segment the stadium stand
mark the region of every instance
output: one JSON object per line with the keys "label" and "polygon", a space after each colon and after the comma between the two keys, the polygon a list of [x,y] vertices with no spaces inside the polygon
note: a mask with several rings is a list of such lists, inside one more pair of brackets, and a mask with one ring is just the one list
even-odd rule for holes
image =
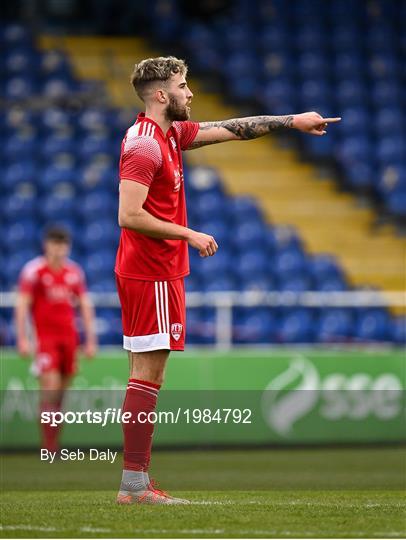
{"label": "stadium stand", "polygon": [[[39,252],[42,229],[51,221],[65,224],[74,236],[73,258],[84,265],[91,292],[114,291],[114,258],[119,232],[117,224],[117,162],[121,139],[135,113],[127,109],[134,99],[128,84],[128,71],[135,58],[146,53],[140,40],[108,39],[108,53],[118,77],[113,78],[102,54],[97,60],[101,45],[98,38],[59,39],[43,38],[39,49],[29,30],[13,23],[1,28],[0,43],[6,52],[0,66],[3,107],[0,120],[2,137],[1,156],[2,229],[1,248],[4,260],[0,268],[3,291],[14,289],[17,275],[24,262]],[[390,271],[385,283],[375,283],[382,270],[356,280],[351,264],[342,265],[329,231],[319,224],[316,234],[310,218],[316,207],[325,205],[355,226],[369,220],[364,211],[348,208],[348,195],[336,194],[325,181],[313,181],[313,171],[308,165],[293,162],[292,151],[279,148],[277,143],[257,141],[249,146],[251,169],[242,165],[246,154],[236,155],[236,147],[224,147],[202,166],[197,151],[186,170],[189,223],[214,235],[222,246],[216,257],[202,261],[191,251],[192,276],[187,280],[188,291],[214,292],[227,290],[344,291],[365,283],[396,288],[397,283]],[[240,101],[256,96],[257,85],[265,82],[266,111],[282,113],[310,107],[322,98],[321,112],[331,112],[333,95],[331,76],[318,85],[320,70],[330,71],[330,61],[318,52],[326,33],[315,24],[297,34],[294,45],[287,38],[286,24],[276,25],[264,18],[258,36],[253,34],[252,25],[261,12],[251,14],[242,25],[240,21],[219,39],[223,27],[188,24],[187,38],[192,61],[201,72],[225,68],[233,97]],[[241,344],[264,343],[404,341],[404,319],[378,308],[254,308],[234,308],[233,342]],[[376,182],[386,209],[396,209],[395,215],[403,217],[402,195],[404,159],[400,126],[394,107],[377,113],[375,130],[397,126],[390,142],[376,136],[376,149],[362,131],[356,141],[352,140],[370,111],[364,107],[365,84],[356,85],[350,78],[358,59],[344,53],[336,58],[337,68],[348,75],[348,81],[339,81],[337,99],[355,105],[348,125],[318,143],[302,140],[309,155],[340,155],[361,156],[356,166],[382,174]],[[213,344],[215,331],[215,313],[212,308],[188,309],[190,343]],[[121,343],[117,309],[98,309],[98,331],[101,344]],[[274,222],[270,223],[265,194],[257,191],[262,205],[246,191],[247,176],[252,188],[258,182],[271,198],[279,188],[282,198],[269,205]],[[171,26],[161,18],[154,19],[159,37],[170,39],[183,21],[174,12]],[[218,106],[218,99],[202,94],[200,109],[209,114],[227,114],[233,110]],[[389,233],[380,238],[380,255],[391,259],[399,245]],[[14,343],[10,312],[5,311],[1,321],[1,338],[6,345]],[[380,80],[372,95],[377,107],[381,98],[390,101],[390,90]],[[302,49],[298,66],[284,45]],[[344,45],[356,34],[334,31]],[[278,165],[270,180],[267,170],[273,157]],[[301,181],[298,193],[309,190],[299,202],[292,197]],[[263,66],[251,44],[263,48]],[[364,258],[368,258],[368,244],[361,234],[359,240],[365,248]],[[296,84],[297,73],[312,79]],[[202,42],[207,44],[206,54],[201,58]],[[304,212],[298,223],[291,215]],[[264,55],[271,46],[273,58]],[[278,76],[285,62],[284,77]],[[395,155],[402,158],[392,166]],[[259,167],[252,171],[253,161]]]}
{"label": "stadium stand", "polygon": [[237,0],[226,13],[209,22],[186,17],[175,0],[165,1],[165,10],[160,9],[162,1],[152,2],[155,8],[151,10],[151,29],[161,44],[173,43],[177,35],[182,35],[182,46],[194,71],[211,76],[217,74],[230,98],[240,103],[255,100],[261,110],[276,114],[315,109],[330,117],[339,111],[343,119],[340,125],[322,140],[303,136],[301,141],[307,156],[318,158],[336,157],[342,172],[341,179],[351,190],[372,195],[382,208],[404,224],[406,213],[405,157],[406,153],[405,125],[406,105],[401,89],[405,83],[405,61],[406,45],[404,29],[406,14],[406,3],[393,0],[376,0],[365,2],[346,0],[304,2],[299,0],[290,2]]}

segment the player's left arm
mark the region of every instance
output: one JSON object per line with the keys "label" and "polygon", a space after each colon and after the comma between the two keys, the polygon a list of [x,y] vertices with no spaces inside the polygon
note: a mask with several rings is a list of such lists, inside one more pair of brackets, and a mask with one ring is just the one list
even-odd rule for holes
{"label": "player's left arm", "polygon": [[85,337],[84,350],[85,354],[88,358],[92,358],[95,354],[97,349],[97,339],[95,329],[95,318],[94,307],[92,302],[87,292],[83,292],[78,298],[79,308],[83,323],[85,333]]}
{"label": "player's left arm", "polygon": [[199,123],[199,128],[196,136],[194,140],[188,147],[189,150],[203,146],[223,142],[237,140],[249,140],[259,138],[276,130],[285,129],[295,129],[307,133],[320,136],[326,134],[326,129],[329,124],[337,122],[342,119],[338,117],[332,118],[324,118],[315,111],[281,116],[257,116],[232,119],[220,121]]}

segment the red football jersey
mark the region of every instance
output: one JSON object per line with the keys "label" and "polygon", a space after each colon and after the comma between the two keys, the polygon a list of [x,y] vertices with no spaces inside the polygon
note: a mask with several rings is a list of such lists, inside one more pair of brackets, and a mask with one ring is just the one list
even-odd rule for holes
{"label": "red football jersey", "polygon": [[51,336],[62,336],[76,332],[74,306],[75,300],[86,291],[84,273],[78,265],[69,259],[61,269],[57,270],[50,268],[45,257],[38,257],[26,263],[21,272],[19,283],[20,292],[29,293],[32,297],[32,303],[31,307],[33,320],[37,334],[40,338]]}
{"label": "red football jersey", "polygon": [[[149,190],[143,208],[156,218],[187,227],[187,220],[181,150],[186,150],[196,137],[199,124],[191,121],[174,122],[165,135],[156,122],[140,113],[134,125],[128,129],[122,143],[119,170],[120,179],[132,180],[148,186]],[[122,277],[144,280],[163,281],[176,279],[186,276],[189,272],[188,246],[186,241],[178,240],[155,239],[129,229],[122,228],[115,269],[116,273]]]}

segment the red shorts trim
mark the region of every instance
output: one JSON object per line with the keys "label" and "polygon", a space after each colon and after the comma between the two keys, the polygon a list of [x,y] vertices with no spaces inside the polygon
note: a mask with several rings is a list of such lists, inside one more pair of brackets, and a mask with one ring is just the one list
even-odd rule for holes
{"label": "red shorts trim", "polygon": [[149,281],[130,279],[116,275],[117,288],[122,310],[123,338],[123,348],[132,352],[144,352],[163,349],[183,351],[185,340],[185,291],[183,278],[169,281]]}
{"label": "red shorts trim", "polygon": [[57,371],[64,375],[74,375],[77,370],[77,356],[78,338],[76,334],[71,336],[59,337],[44,337],[38,338],[37,349],[35,357],[31,367],[31,370],[34,375],[38,376],[51,371]]}

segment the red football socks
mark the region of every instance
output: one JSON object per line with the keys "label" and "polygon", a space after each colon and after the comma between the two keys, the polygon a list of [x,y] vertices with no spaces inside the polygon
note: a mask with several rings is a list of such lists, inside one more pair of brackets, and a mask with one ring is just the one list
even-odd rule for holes
{"label": "red football socks", "polygon": [[41,423],[41,412],[57,412],[61,411],[61,407],[62,403],[61,400],[56,403],[49,402],[41,399],[40,404],[40,419],[41,443],[41,447],[53,452],[59,452],[59,436],[61,429],[61,424],[53,426],[49,423]]}
{"label": "red football socks", "polygon": [[129,423],[122,423],[124,438],[124,470],[147,471],[149,466],[151,452],[154,423],[147,420],[148,413],[155,411],[158,393],[160,386],[151,382],[130,378],[128,384],[125,399],[123,405],[123,413],[130,412],[131,416]]}

